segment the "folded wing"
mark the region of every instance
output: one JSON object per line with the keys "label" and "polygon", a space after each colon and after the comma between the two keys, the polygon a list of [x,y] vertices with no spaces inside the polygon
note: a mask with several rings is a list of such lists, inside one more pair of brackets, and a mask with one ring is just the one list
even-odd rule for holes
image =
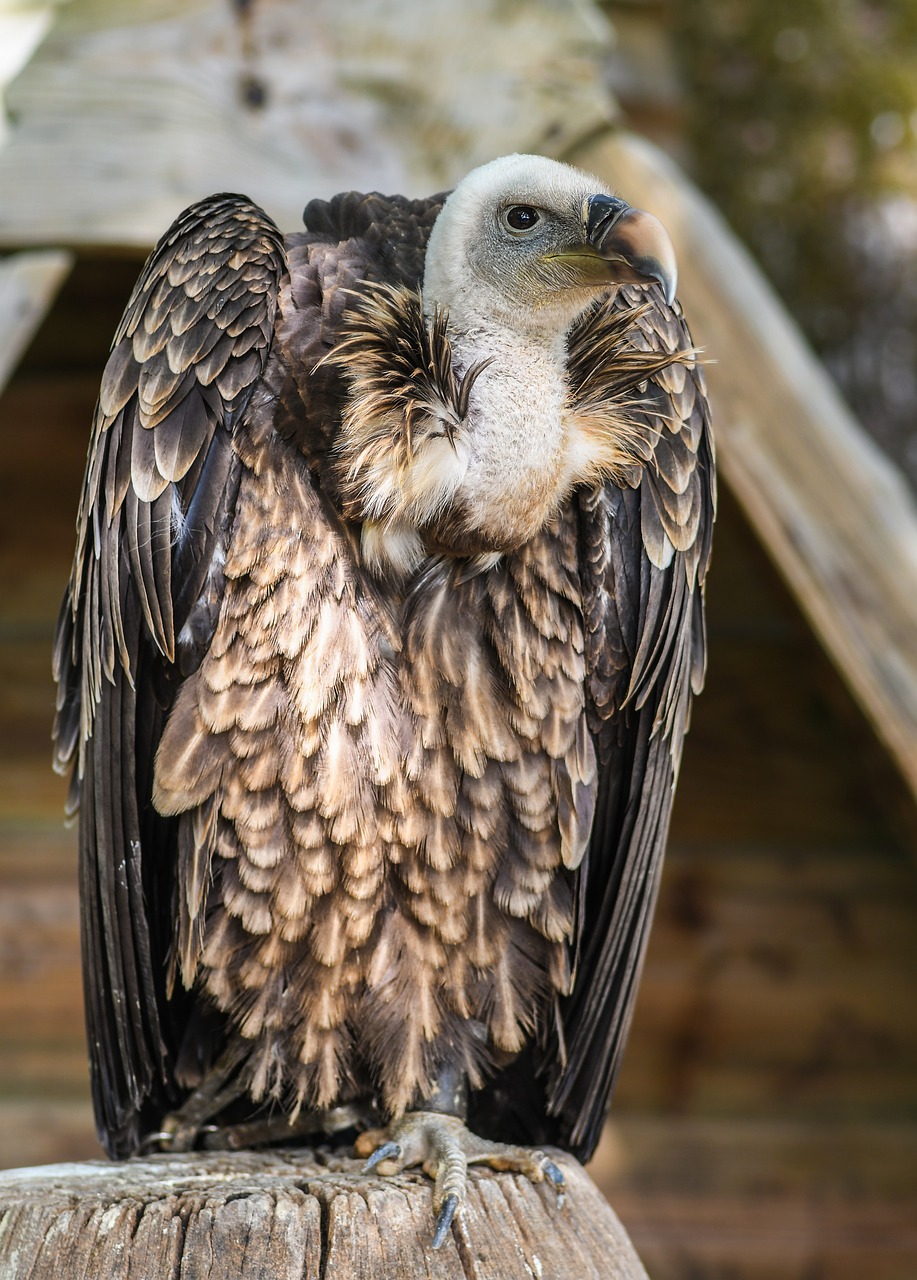
{"label": "folded wing", "polygon": [[[587,1159],[598,1141],[631,1019],[655,901],[691,696],[702,686],[705,660],[702,586],[709,558],[715,502],[714,459],[701,371],[690,356],[654,373],[639,389],[630,413],[646,462],[632,466],[622,482],[579,492],[580,567],[584,604],[588,715],[599,763],[599,788],[592,836],[579,878],[574,989],[560,1010],[559,1035],[545,1051],[551,1084],[547,1106],[558,1122],[557,1139]],[[629,341],[644,352],[691,352],[691,338],[677,308],[666,306],[660,291],[623,288],[608,311],[609,325],[620,308],[639,307]],[[584,320],[572,337],[570,360],[575,392],[592,395],[596,380],[586,377],[592,352],[601,348],[602,314]]]}
{"label": "folded wing", "polygon": [[165,1005],[164,984],[173,908],[174,824],[156,814],[149,803],[154,753],[180,676],[196,665],[210,635],[221,592],[220,555],[232,519],[238,468],[231,439],[263,371],[272,342],[278,285],[287,265],[281,236],[269,218],[245,197],[220,194],[187,209],[156,246],[127,305],[105,371],[95,418],[79,514],[77,551],[58,626],[54,660],[59,689],[55,734],[56,765],[62,771],[73,766],[71,808],[81,807],[80,864],[85,995],[93,1093],[100,1133],[111,1154],[126,1155],[136,1148],[144,1114],[159,1115],[170,1101],[181,1004]]}

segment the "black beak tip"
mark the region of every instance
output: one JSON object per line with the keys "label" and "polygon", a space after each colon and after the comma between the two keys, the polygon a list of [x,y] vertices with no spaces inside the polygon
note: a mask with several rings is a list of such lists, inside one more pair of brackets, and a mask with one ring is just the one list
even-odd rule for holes
{"label": "black beak tip", "polygon": [[654,258],[648,258],[638,265],[641,273],[651,279],[655,279],[662,289],[667,305],[672,306],[675,300],[677,285],[677,273],[674,268],[668,270]]}

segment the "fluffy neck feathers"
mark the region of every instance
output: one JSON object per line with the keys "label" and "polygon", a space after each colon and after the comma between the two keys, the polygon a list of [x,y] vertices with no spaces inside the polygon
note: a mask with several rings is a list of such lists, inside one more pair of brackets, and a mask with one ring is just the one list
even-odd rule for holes
{"label": "fluffy neck feathers", "polygon": [[[623,338],[636,313],[608,316],[594,337],[595,350],[608,368],[597,375],[582,352],[572,361],[569,374],[565,332],[546,331],[542,341],[489,321],[453,330],[452,318],[435,308],[427,318],[419,293],[373,285],[357,308],[346,315],[341,339],[326,360],[340,369],[349,391],[336,448],[335,481],[345,517],[361,524],[363,559],[375,573],[409,574],[432,551],[472,557],[514,550],[548,524],[576,484],[598,482],[622,471],[647,453],[629,427],[623,405],[627,392],[641,379],[678,356],[657,357],[627,349]],[[627,372],[615,379],[611,372],[619,363]]]}

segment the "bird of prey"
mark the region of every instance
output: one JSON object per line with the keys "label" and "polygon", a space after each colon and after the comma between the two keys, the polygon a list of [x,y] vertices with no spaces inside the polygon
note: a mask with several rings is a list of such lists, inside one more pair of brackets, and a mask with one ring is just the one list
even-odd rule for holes
{"label": "bird of prey", "polygon": [[102,381],[78,519],[78,545],[56,640],[56,757],[79,808],[83,961],[92,1082],[99,1134],[115,1158],[147,1149],[269,1141],[349,1127],[382,1174],[420,1163],[433,1174],[438,1244],[461,1202],[468,1160],[559,1180],[558,1168],[536,1147],[553,1142],[586,1159],[595,1147],[628,1030],[653,907],[690,701],[705,668],[702,594],[714,509],[713,454],[701,373],[677,302],[673,248],[660,223],[577,170],[541,157],[510,155],[473,170],[450,195],[418,200],[351,193],[307,205],[304,232],[287,236],[247,197],[219,194],[186,209],[152,252],[120,322]]}

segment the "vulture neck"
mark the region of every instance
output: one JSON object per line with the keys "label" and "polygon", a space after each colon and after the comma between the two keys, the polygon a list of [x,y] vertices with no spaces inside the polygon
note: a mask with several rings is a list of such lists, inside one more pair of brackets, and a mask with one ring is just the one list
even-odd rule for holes
{"label": "vulture neck", "polygon": [[568,428],[565,329],[556,325],[507,323],[501,318],[457,316],[450,310],[448,328],[455,372],[460,375],[480,362],[488,362],[472,388],[467,418],[461,429],[468,445],[468,465],[460,495],[464,524],[497,550],[513,550],[534,536],[551,520],[575,481],[570,468],[570,440]]}

